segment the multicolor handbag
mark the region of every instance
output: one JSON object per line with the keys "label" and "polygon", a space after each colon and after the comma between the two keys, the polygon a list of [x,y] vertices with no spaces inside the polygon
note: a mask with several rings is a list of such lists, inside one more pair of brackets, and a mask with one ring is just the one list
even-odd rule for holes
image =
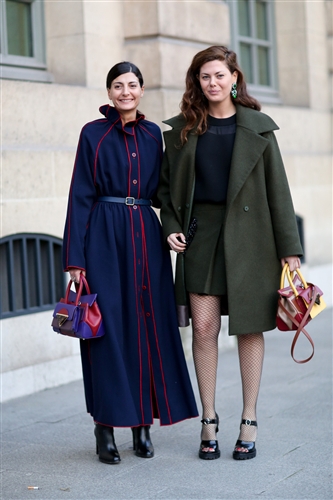
{"label": "multicolor handbag", "polygon": [[[322,297],[323,293],[318,286],[306,282],[299,269],[296,270],[294,276],[291,275],[288,263],[285,263],[281,276],[280,288],[278,291],[279,297],[276,323],[279,330],[284,331],[290,331],[297,330],[293,339],[291,349],[291,355],[294,361],[298,363],[304,363],[309,361],[314,356],[314,344],[312,338],[304,328],[309,322],[313,318],[325,309],[326,305]],[[312,347],[312,353],[307,359],[301,360],[296,360],[294,356],[294,351],[296,343],[301,332],[306,336]],[[285,280],[286,276],[290,286],[285,287]]]}
{"label": "multicolor handbag", "polygon": [[[54,331],[60,334],[78,338],[83,340],[99,338],[105,334],[101,313],[96,300],[98,294],[91,294],[87,279],[80,273],[80,283],[76,287],[76,292],[71,290],[72,281],[69,282],[66,291],[65,298],[62,298],[55,308],[53,314],[53,320],[51,325]],[[82,295],[83,285],[88,295]]]}

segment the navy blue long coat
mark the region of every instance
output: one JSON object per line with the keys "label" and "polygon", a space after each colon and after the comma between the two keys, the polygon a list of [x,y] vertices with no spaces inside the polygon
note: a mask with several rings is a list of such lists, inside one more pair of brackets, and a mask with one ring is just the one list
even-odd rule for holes
{"label": "navy blue long coat", "polygon": [[98,196],[133,197],[153,200],[158,185],[162,155],[162,139],[159,127],[138,114],[136,121],[123,125],[116,109],[107,105],[100,108],[104,118],[86,124],[81,131],[70,189],[64,239],[64,269],[79,268],[85,271],[92,292],[98,294],[98,300],[106,330],[105,336],[91,341],[81,341],[81,352],[87,409],[96,422],[109,426],[122,427],[153,424],[153,418],[159,418],[161,425],[172,424],[198,414],[187,369],[178,328],[169,250],[164,247],[160,222],[151,206],[128,206],[119,203],[97,202]]}

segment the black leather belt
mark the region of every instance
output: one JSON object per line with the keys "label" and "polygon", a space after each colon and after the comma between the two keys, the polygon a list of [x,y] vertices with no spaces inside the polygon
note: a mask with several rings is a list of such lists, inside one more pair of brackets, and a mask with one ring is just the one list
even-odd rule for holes
{"label": "black leather belt", "polygon": [[141,199],[136,199],[133,197],[128,197],[124,198],[108,196],[103,196],[98,198],[98,201],[105,202],[122,203],[128,206],[141,205],[147,205],[151,206],[153,201],[149,200]]}

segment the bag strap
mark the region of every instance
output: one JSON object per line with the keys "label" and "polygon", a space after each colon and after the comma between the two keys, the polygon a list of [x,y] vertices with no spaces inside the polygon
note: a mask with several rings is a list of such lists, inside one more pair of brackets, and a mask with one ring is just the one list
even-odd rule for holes
{"label": "bag strap", "polygon": [[[91,293],[90,288],[86,279],[82,273],[80,273],[80,282],[79,284],[75,283],[76,292],[76,296],[75,305],[77,306],[81,297],[83,289],[83,285],[84,286],[88,295]],[[67,287],[65,297],[65,302],[69,304],[69,295],[72,283],[72,281],[69,281]]]}
{"label": "bag strap", "polygon": [[85,277],[81,272],[80,275],[80,285],[81,283],[82,282],[85,288],[88,295],[91,293],[90,288],[87,281]]}
{"label": "bag strap", "polygon": [[[315,302],[316,298],[315,294],[313,294],[311,301],[307,310],[300,324],[289,312],[284,306],[281,300],[279,305],[291,321],[297,326],[297,330],[293,339],[291,347],[291,355],[294,361],[300,364],[305,363],[311,360],[314,354],[314,343],[311,337],[304,327]],[[304,360],[297,360],[294,356],[294,350],[298,339],[301,332],[306,336],[312,347],[312,353],[309,357]]]}

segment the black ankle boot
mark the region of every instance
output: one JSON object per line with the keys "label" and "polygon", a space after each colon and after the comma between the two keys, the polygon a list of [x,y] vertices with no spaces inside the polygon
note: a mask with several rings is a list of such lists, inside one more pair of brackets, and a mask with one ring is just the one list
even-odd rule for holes
{"label": "black ankle boot", "polygon": [[113,427],[110,427],[99,424],[96,423],[94,432],[96,437],[96,452],[99,456],[99,460],[104,463],[111,464],[115,464],[121,461],[115,442],[114,437]]}
{"label": "black ankle boot", "polygon": [[154,455],[154,450],[153,445],[151,441],[150,434],[150,426],[140,426],[132,428],[133,438],[133,447],[136,456],[143,458],[152,458]]}

